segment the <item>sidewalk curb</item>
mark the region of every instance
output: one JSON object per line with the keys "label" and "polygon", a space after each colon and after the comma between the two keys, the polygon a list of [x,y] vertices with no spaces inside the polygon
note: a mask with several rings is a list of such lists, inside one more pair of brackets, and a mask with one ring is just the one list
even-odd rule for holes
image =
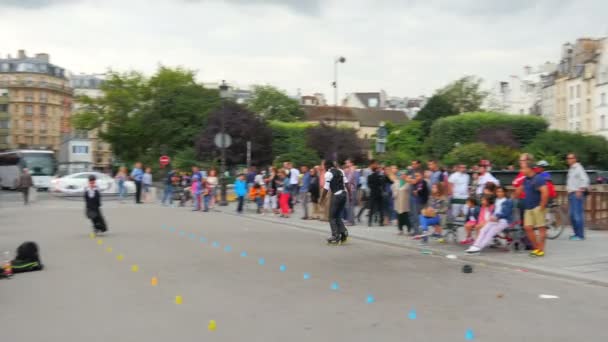
{"label": "sidewalk curb", "polygon": [[[608,281],[593,277],[583,276],[572,272],[551,270],[543,267],[531,267],[528,265],[519,265],[514,263],[497,261],[493,259],[488,259],[481,256],[476,256],[458,255],[458,261],[465,262],[480,266],[484,265],[489,266],[506,268],[514,271],[524,269],[532,273],[573,281],[582,282],[593,285],[608,287]],[[282,222],[269,218],[244,214],[240,214],[220,209],[219,213],[258,221],[262,221],[279,225],[284,224],[297,229],[312,231],[323,233],[327,233],[329,229],[322,229],[303,224],[286,221]],[[415,251],[420,251],[420,246],[412,246],[361,236],[356,233],[350,233],[349,238],[373,243]],[[432,252],[434,256],[444,257],[454,252],[449,252],[433,247],[425,247],[424,249]]]}

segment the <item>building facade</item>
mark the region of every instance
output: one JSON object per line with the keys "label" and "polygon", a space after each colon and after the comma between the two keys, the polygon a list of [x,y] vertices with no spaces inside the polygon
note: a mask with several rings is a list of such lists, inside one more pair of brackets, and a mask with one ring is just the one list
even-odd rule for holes
{"label": "building facade", "polygon": [[12,149],[16,148],[31,149],[46,149],[58,152],[60,148],[62,134],[69,133],[73,96],[73,91],[69,84],[65,69],[50,63],[50,55],[42,53],[37,54],[33,57],[28,57],[24,50],[20,50],[15,58],[0,58],[0,149]]}
{"label": "building facade", "polygon": [[[75,144],[82,147],[84,140],[88,140],[88,152],[90,159],[90,168],[97,171],[108,172],[112,169],[113,160],[113,156],[110,144],[102,140],[99,136],[99,130],[95,129],[88,132],[73,132],[66,139],[66,144],[71,145],[71,140],[75,140]],[[75,97],[74,106],[74,113],[83,110],[82,104],[78,102],[78,97],[85,96],[92,98],[99,98],[103,96],[103,92],[101,88],[105,78],[103,74],[81,74],[71,76],[71,84],[74,90]],[[74,158],[74,162],[80,163],[85,157],[85,153],[81,152],[76,154],[69,154]]]}
{"label": "building facade", "polygon": [[600,55],[596,69],[596,78],[595,101],[594,100],[596,116],[596,130],[597,134],[606,137],[608,140],[608,38],[603,38]]}

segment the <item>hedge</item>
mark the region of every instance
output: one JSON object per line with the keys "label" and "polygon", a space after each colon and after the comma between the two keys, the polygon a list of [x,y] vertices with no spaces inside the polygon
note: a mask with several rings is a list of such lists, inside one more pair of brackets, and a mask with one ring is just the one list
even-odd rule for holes
{"label": "hedge", "polygon": [[548,161],[552,169],[566,168],[567,166],[565,159],[568,153],[575,153],[579,161],[588,169],[593,168],[604,169],[608,169],[608,141],[603,137],[586,135],[579,133],[575,133],[551,130],[538,135],[525,150],[533,155],[538,160],[544,159]]}
{"label": "hedge", "polygon": [[291,161],[296,165],[314,165],[319,163],[321,159],[319,155],[313,150],[307,146],[307,129],[315,125],[315,124],[299,122],[290,123],[277,121],[269,121],[269,125],[272,131],[273,140],[272,145],[273,154],[275,157],[275,164],[285,161]]}
{"label": "hedge", "polygon": [[546,131],[548,124],[543,118],[525,115],[515,115],[487,112],[474,112],[443,118],[436,121],[432,126],[430,136],[428,142],[433,156],[441,158],[451,151],[458,143],[462,145],[472,143],[478,142],[479,135],[485,130],[503,130],[509,133],[518,145],[523,147],[528,144],[540,133]]}

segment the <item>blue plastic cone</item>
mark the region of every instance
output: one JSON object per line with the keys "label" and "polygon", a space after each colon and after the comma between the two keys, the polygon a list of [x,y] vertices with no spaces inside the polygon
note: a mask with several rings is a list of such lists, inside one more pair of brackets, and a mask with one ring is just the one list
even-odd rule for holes
{"label": "blue plastic cone", "polygon": [[219,247],[219,243],[215,241],[212,243],[212,246],[216,248]]}
{"label": "blue plastic cone", "polygon": [[368,295],[366,299],[366,301],[369,305],[370,304],[375,302],[375,299],[373,295]]}
{"label": "blue plastic cone", "polygon": [[286,270],[286,266],[284,265],[280,265],[280,268],[279,268],[281,272],[285,272]]}
{"label": "blue plastic cone", "polygon": [[303,279],[306,280],[310,279],[310,274],[306,273],[303,274]]}
{"label": "blue plastic cone", "polygon": [[333,282],[331,285],[331,289],[335,291],[339,290],[339,286],[337,282]]}
{"label": "blue plastic cone", "polygon": [[227,245],[227,247],[226,245],[224,249],[225,251],[226,252],[231,252],[232,249],[231,246]]}
{"label": "blue plastic cone", "polygon": [[417,319],[417,315],[416,311],[412,309],[409,313],[408,316],[410,320],[414,320]]}
{"label": "blue plastic cone", "polygon": [[201,236],[199,240],[201,241],[199,242],[205,243],[207,241],[206,238]]}
{"label": "blue plastic cone", "polygon": [[265,264],[265,260],[264,258],[260,258],[258,261],[259,266],[260,265],[264,265]]}
{"label": "blue plastic cone", "polygon": [[240,255],[242,257],[247,257],[247,252],[243,251]]}
{"label": "blue plastic cone", "polygon": [[474,339],[474,335],[472,330],[471,329],[467,329],[466,333],[465,334],[465,339],[468,340],[472,340]]}

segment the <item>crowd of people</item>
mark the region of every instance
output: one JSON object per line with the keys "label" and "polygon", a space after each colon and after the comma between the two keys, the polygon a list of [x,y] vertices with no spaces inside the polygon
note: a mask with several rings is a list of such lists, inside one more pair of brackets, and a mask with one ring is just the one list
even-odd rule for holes
{"label": "crowd of people", "polygon": [[[412,161],[410,166],[402,170],[393,165],[383,165],[373,160],[364,167],[358,167],[350,159],[339,165],[331,161],[322,161],[319,165],[295,167],[292,162],[284,162],[281,168],[271,167],[264,169],[250,168],[237,175],[233,188],[237,203],[237,212],[242,213],[246,204],[253,204],[257,213],[287,218],[300,211],[302,220],[317,220],[329,222],[331,229],[330,243],[344,242],[348,235],[347,226],[353,226],[365,220],[368,227],[396,225],[398,235],[408,235],[426,245],[430,239],[445,243],[443,229],[447,222],[461,221],[465,237],[460,243],[467,247],[466,253],[476,254],[493,243],[497,235],[520,219],[526,233],[525,243],[531,251],[530,256],[544,257],[546,230],[546,209],[557,195],[550,174],[544,170],[550,165],[545,161],[535,162],[531,154],[522,154],[519,160],[520,173],[513,179],[511,192],[492,175],[489,161],[484,160],[470,168],[462,164],[454,166],[450,172],[433,159],[427,162],[425,168],[419,160]],[[169,169],[165,181],[161,204],[170,205],[175,199],[183,206],[192,203],[192,210],[207,212],[218,203],[219,179],[216,170],[203,171],[194,166],[189,173]],[[574,231],[571,240],[584,240],[584,200],[589,188],[589,178],[574,154],[568,154],[567,161],[570,166],[567,185],[570,216]],[[136,204],[141,202],[141,193],[145,197],[152,182],[150,169],[143,170],[141,163],[137,163],[130,174],[122,167],[116,175],[120,194],[123,195],[124,181],[131,178],[136,184]]]}

